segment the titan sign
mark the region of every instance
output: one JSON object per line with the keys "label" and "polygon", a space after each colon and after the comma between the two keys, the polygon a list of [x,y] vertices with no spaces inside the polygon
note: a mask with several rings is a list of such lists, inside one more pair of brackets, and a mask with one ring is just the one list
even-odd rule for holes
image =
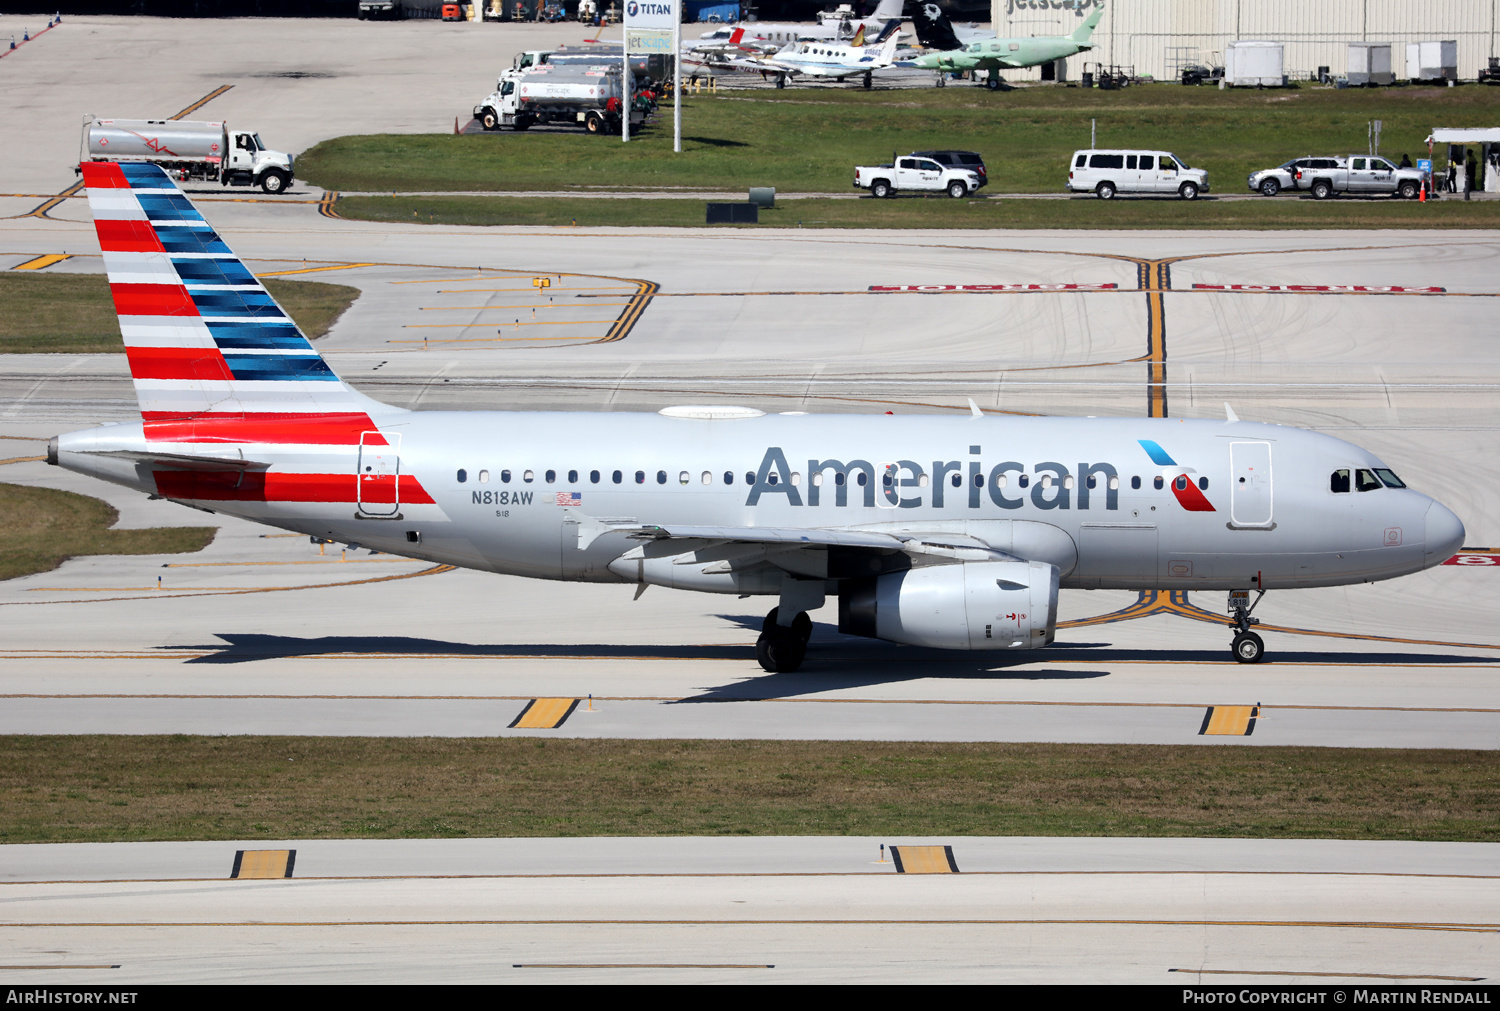
{"label": "titan sign", "polygon": [[626,0],[624,26],[627,30],[634,29],[671,29],[677,21],[677,0],[668,0],[664,2],[657,0]]}

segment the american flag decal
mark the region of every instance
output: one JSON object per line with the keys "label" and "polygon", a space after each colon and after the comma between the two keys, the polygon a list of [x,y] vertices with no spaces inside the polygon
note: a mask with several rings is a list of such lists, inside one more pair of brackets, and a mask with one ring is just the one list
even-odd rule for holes
{"label": "american flag decal", "polygon": [[559,506],[568,506],[581,507],[581,493],[575,492],[558,492],[556,495],[556,504]]}

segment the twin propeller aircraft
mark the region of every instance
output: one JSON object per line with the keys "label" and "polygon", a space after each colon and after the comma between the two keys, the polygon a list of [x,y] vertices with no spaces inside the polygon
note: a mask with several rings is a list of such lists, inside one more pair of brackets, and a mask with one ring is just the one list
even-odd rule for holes
{"label": "twin propeller aircraft", "polygon": [[[635,584],[777,598],[757,642],[758,660],[767,671],[794,671],[802,664],[812,626],[808,614],[836,595],[840,632],[944,649],[1025,650],[1053,642],[1060,588],[1259,590],[1338,585],[1396,577],[1442,563],[1461,546],[1465,529],[1451,510],[1406,486],[1374,455],[1333,437],[1281,426],[1238,421],[1045,417],[784,415],[724,406],[669,407],[656,414],[407,411],[378,403],[345,384],[164,172],[151,164],[83,164],[84,176],[141,411],[141,421],[73,432],[52,439],[48,462],[157,496],[318,537],[469,568],[539,578]],[[1235,658],[1253,663],[1264,650],[1245,593],[1233,596]]]}

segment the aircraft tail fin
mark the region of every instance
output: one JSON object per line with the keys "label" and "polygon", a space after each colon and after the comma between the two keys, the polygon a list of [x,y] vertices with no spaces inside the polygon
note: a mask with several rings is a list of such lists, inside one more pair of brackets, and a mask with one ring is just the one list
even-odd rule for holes
{"label": "aircraft tail fin", "polygon": [[962,45],[954,32],[950,21],[934,0],[911,0],[911,18],[919,43],[926,49],[944,52],[961,49]]}
{"label": "aircraft tail fin", "polygon": [[148,438],[188,441],[359,443],[360,432],[373,427],[369,412],[403,413],[364,396],[341,381],[294,323],[161,168],[148,163],[85,162],[81,168]]}
{"label": "aircraft tail fin", "polygon": [[874,40],[874,44],[881,44],[894,34],[898,33],[903,22],[902,18],[893,18],[885,23]]}
{"label": "aircraft tail fin", "polygon": [[851,48],[863,48],[866,44],[865,31],[865,27],[861,24],[850,43]]}
{"label": "aircraft tail fin", "polygon": [[887,21],[901,17],[905,0],[880,0],[874,11],[867,20],[874,21]]}
{"label": "aircraft tail fin", "polygon": [[899,38],[899,34],[891,34],[884,42],[881,47],[878,60],[878,65],[884,67],[892,65]]}
{"label": "aircraft tail fin", "polygon": [[1068,35],[1069,40],[1080,44],[1089,42],[1093,32],[1099,23],[1104,12],[1104,5],[1100,2],[1093,12],[1077,29]]}

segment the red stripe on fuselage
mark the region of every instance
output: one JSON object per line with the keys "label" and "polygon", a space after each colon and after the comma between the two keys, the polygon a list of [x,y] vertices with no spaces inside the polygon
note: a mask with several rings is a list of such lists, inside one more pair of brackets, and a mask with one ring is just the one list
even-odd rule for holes
{"label": "red stripe on fuselage", "polygon": [[212,381],[230,381],[234,378],[222,354],[215,348],[168,348],[127,346],[126,351],[133,379],[158,379]]}
{"label": "red stripe on fuselage", "polygon": [[199,313],[186,288],[182,285],[160,284],[111,283],[110,287],[119,316],[178,316],[197,317]]}
{"label": "red stripe on fuselage", "polygon": [[[166,498],[206,501],[296,502],[305,503],[354,503],[356,499],[356,474],[310,474],[294,473],[156,470],[154,474],[158,493]],[[433,504],[433,500],[413,475],[400,475],[400,499],[403,504]]]}
{"label": "red stripe on fuselage", "polygon": [[[1188,511],[1200,511],[1215,512],[1214,508],[1191,478],[1181,474],[1179,478],[1173,480],[1171,487],[1175,496],[1184,509]],[[1184,487],[1178,487],[1179,480],[1184,483]]]}
{"label": "red stripe on fuselage", "polygon": [[164,248],[149,222],[140,220],[96,219],[95,224],[102,251],[107,252],[163,252]]}
{"label": "red stripe on fuselage", "polygon": [[89,188],[129,189],[129,183],[118,164],[111,162],[81,162],[80,167],[85,184]]}
{"label": "red stripe on fuselage", "polygon": [[363,433],[370,432],[364,441],[366,445],[382,446],[387,444],[368,415],[362,412],[338,413],[250,413],[200,414],[186,418],[161,412],[146,412],[145,417],[145,437],[148,442],[344,445],[358,446]]}

